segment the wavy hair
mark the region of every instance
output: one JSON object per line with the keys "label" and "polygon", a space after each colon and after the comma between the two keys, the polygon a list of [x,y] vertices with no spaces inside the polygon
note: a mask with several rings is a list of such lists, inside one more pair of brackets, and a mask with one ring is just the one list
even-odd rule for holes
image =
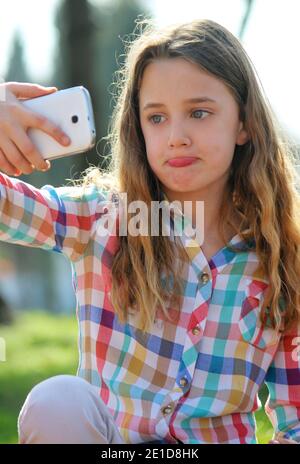
{"label": "wavy hair", "polygon": [[[109,173],[121,192],[126,192],[128,201],[143,200],[149,207],[151,202],[162,198],[163,187],[152,171],[147,160],[145,144],[139,118],[139,93],[144,71],[148,64],[161,58],[171,59],[181,57],[221,80],[231,92],[238,105],[240,118],[249,136],[248,142],[241,146],[236,146],[226,192],[223,198],[219,227],[224,243],[230,246],[225,239],[225,227],[228,223],[245,241],[249,250],[253,242],[264,274],[268,277],[268,286],[260,316],[264,324],[268,318],[273,328],[283,331],[287,330],[293,322],[299,321],[300,295],[299,291],[300,265],[299,247],[300,239],[300,219],[299,196],[296,186],[297,174],[294,166],[296,157],[293,148],[280,127],[264,92],[252,62],[238,39],[224,27],[211,20],[199,20],[158,28],[148,19],[138,20],[132,39],[126,42],[126,61],[116,74],[115,87],[117,91],[115,105],[110,123],[108,139],[111,148]],[[111,301],[121,321],[125,322],[131,308],[138,308],[141,329],[147,331],[153,322],[156,308],[160,307],[169,319],[166,303],[168,299],[179,306],[182,283],[180,269],[174,268],[174,258],[177,252],[184,259],[183,251],[166,236],[133,236],[129,235],[120,237],[120,247],[113,259]],[[85,184],[93,182],[103,186],[104,180],[100,169],[96,168],[85,177]],[[173,287],[164,284],[161,278],[163,272],[173,279]],[[231,221],[234,213],[239,219],[239,227]],[[284,325],[282,329],[282,317],[284,313]],[[284,309],[280,302],[284,299]]]}

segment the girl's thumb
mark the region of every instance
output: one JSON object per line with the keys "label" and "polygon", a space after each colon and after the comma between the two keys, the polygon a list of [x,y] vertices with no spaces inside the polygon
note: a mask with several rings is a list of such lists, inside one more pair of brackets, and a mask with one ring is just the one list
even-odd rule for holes
{"label": "girl's thumb", "polygon": [[6,83],[6,88],[8,88],[10,92],[20,99],[24,98],[32,98],[57,91],[57,87],[45,87],[38,84],[24,83],[12,82],[8,82],[10,83]]}

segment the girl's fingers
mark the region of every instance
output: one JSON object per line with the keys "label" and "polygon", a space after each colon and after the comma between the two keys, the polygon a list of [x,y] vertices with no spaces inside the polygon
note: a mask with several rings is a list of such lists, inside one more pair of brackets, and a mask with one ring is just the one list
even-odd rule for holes
{"label": "girl's fingers", "polygon": [[[11,82],[4,85],[0,84],[0,90],[4,88],[6,92],[6,99],[0,101],[0,148],[7,161],[15,168],[26,174],[30,174],[36,168],[40,170],[45,171],[49,169],[50,165],[49,161],[44,159],[26,132],[30,129],[38,129],[46,133],[63,146],[68,146],[71,142],[68,136],[55,124],[42,115],[30,110],[23,105],[17,99],[32,98],[56,91],[56,88],[48,88],[35,84]],[[1,160],[8,170],[8,168],[3,159]],[[6,168],[2,167],[3,171]]]}
{"label": "girl's fingers", "polygon": [[0,150],[0,170],[7,174],[11,176],[20,175],[22,171],[18,171],[7,159],[1,149]]}
{"label": "girl's fingers", "polygon": [[5,87],[19,99],[28,99],[33,98],[58,91],[56,87],[46,87],[36,84],[26,83],[12,82],[8,82],[10,83],[5,83]]}
{"label": "girl's fingers", "polygon": [[18,113],[19,117],[22,122],[22,124],[28,128],[34,128],[39,129],[46,133],[55,139],[59,143],[65,146],[70,144],[70,140],[66,133],[48,119],[42,115],[28,110],[24,111],[24,108],[18,106],[14,108],[14,112]]}
{"label": "girl's fingers", "polygon": [[[62,145],[66,146],[70,144],[70,139],[58,126],[50,121],[45,117],[25,107],[18,99],[24,99],[33,98],[57,91],[56,87],[48,88],[34,84],[14,82],[5,84],[0,84],[0,91],[4,89],[5,99],[0,101],[0,148],[2,152],[2,161],[3,166],[0,165],[0,169],[5,170],[11,174],[11,167],[19,170],[25,174],[31,174],[34,168],[44,171],[48,170],[50,166],[49,161],[44,159],[26,132],[30,129],[38,129],[46,133]],[[8,161],[11,166],[7,166]],[[6,162],[3,158],[4,155]]]}
{"label": "girl's fingers", "polygon": [[[20,152],[13,142],[2,134],[0,134],[0,143],[1,149],[5,157],[14,168],[15,172],[18,170],[26,174],[30,174],[33,172],[33,168],[32,164],[28,162]],[[2,167],[0,164],[0,171]]]}
{"label": "girl's fingers", "polygon": [[45,161],[32,142],[21,127],[15,127],[12,135],[13,137],[13,143],[15,144],[19,151],[25,157],[27,161],[31,164],[37,169],[42,171],[48,169],[48,163]]}

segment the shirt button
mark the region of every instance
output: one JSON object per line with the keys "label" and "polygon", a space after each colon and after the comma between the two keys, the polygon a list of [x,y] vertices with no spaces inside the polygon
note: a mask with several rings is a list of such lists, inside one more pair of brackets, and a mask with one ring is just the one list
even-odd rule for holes
{"label": "shirt button", "polygon": [[162,413],[165,415],[170,414],[173,410],[173,406],[170,404],[168,405],[162,409]]}
{"label": "shirt button", "polygon": [[163,325],[163,321],[159,319],[155,319],[154,321],[154,325],[159,329],[162,329]]}
{"label": "shirt button", "polygon": [[206,284],[209,280],[210,279],[209,274],[205,273],[204,272],[201,276],[201,280],[203,284]]}
{"label": "shirt button", "polygon": [[193,335],[199,335],[201,331],[202,330],[198,327],[194,327],[192,330]]}
{"label": "shirt button", "polygon": [[184,377],[182,378],[181,378],[179,382],[182,387],[184,387],[188,384],[188,380]]}

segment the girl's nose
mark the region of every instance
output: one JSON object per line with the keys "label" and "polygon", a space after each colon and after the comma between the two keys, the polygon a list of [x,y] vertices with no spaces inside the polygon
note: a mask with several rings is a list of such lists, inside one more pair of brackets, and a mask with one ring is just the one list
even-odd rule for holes
{"label": "girl's nose", "polygon": [[185,134],[182,129],[177,128],[171,131],[168,138],[168,145],[170,148],[174,148],[182,146],[187,146],[191,145],[191,141],[190,137]]}

